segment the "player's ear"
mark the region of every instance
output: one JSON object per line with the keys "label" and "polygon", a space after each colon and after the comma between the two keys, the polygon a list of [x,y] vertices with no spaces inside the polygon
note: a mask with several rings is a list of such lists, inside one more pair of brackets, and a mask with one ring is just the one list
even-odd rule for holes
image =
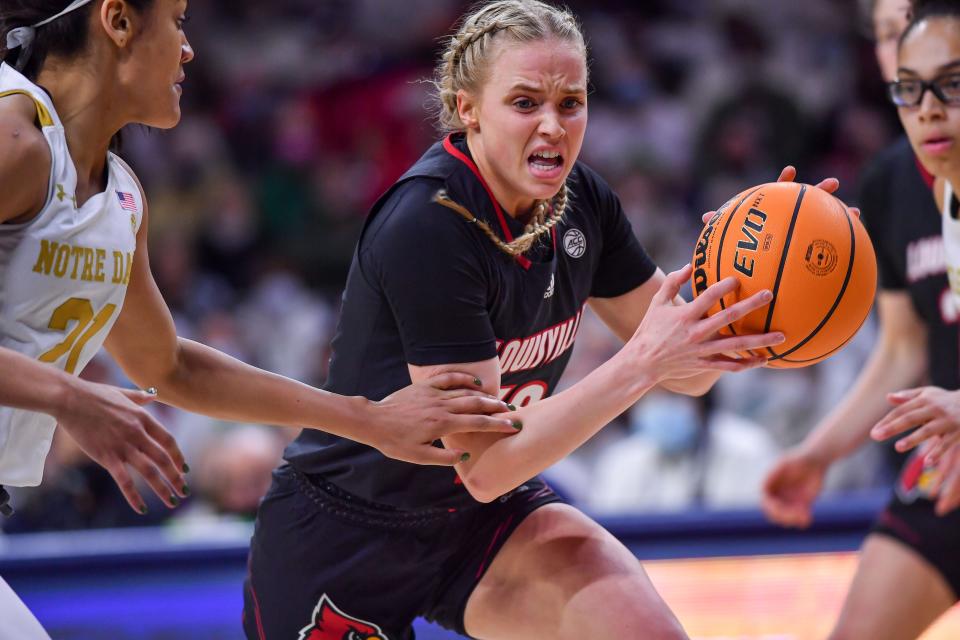
{"label": "player's ear", "polygon": [[131,38],[133,31],[133,25],[131,19],[132,9],[124,0],[105,0],[100,7],[100,23],[106,34],[119,49],[125,47]]}
{"label": "player's ear", "polygon": [[462,123],[468,128],[478,128],[479,122],[477,111],[477,102],[473,94],[462,89],[458,90],[456,98],[458,115]]}

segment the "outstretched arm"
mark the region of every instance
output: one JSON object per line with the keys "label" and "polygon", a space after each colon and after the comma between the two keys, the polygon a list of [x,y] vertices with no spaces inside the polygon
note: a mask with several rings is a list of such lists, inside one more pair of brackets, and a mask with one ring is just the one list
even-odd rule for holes
{"label": "outstretched arm", "polygon": [[[321,429],[377,448],[388,456],[415,463],[453,465],[464,451],[438,449],[430,443],[450,433],[469,431],[514,433],[509,421],[491,414],[507,410],[501,401],[481,393],[472,375],[451,373],[401,391],[378,403],[359,397],[346,397],[326,392],[288,378],[255,368],[205,345],[177,337],[173,320],[150,272],[146,241],[147,217],[146,211],[138,236],[133,272],[122,311],[105,345],[130,378],[141,387],[156,387],[161,401],[188,410],[227,420]],[[454,389],[465,385],[473,389]]]}
{"label": "outstretched arm", "polygon": [[[522,424],[522,432],[509,438],[496,435],[461,435],[444,438],[445,445],[470,451],[471,458],[456,468],[465,486],[477,500],[488,502],[511,490],[570,453],[640,398],[649,389],[665,380],[691,377],[707,370],[736,371],[761,364],[761,359],[735,361],[719,355],[725,351],[771,345],[782,341],[781,333],[718,339],[711,338],[719,327],[766,304],[769,298],[760,293],[707,320],[701,319],[705,310],[717,299],[737,286],[736,280],[728,279],[711,287],[698,301],[678,307],[672,303],[678,289],[691,273],[688,267],[667,276],[651,303],[649,312],[632,338],[616,355],[570,388],[556,395],[521,408],[508,415]],[[413,380],[448,368],[471,370],[484,378],[489,392],[499,383],[499,361],[491,359],[479,363],[410,368]]]}

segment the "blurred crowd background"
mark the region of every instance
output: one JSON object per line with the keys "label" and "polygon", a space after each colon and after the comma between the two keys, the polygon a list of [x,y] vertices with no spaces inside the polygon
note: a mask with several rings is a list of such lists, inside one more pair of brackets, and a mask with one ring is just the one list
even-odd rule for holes
{"label": "blurred crowd background", "polygon": [[[257,365],[316,385],[323,384],[343,281],[367,207],[436,139],[428,80],[442,37],[468,5],[460,0],[209,0],[191,3],[186,30],[198,56],[187,68],[182,123],[173,131],[128,130],[123,153],[141,177],[150,201],[150,254],[153,270],[182,335],[200,340]],[[749,185],[774,180],[784,164],[795,164],[803,182],[838,176],[843,200],[855,205],[858,176],[864,164],[899,132],[893,108],[886,104],[870,41],[855,3],[844,0],[589,0],[569,0],[583,23],[591,50],[590,120],[582,157],[615,187],[642,243],[665,271],[689,261],[704,213]],[[799,441],[848,388],[874,342],[872,321],[846,350],[826,363],[802,370],[762,370],[726,377],[709,396],[696,399],[653,393],[547,474],[557,489],[594,514],[757,506],[763,475],[781,451]],[[251,519],[292,430],[217,422],[158,405],[153,410],[179,440],[191,465],[192,497],[172,513],[155,502],[146,517],[129,511],[106,472],[91,464],[60,431],[41,488],[16,490],[17,517],[2,522],[7,532]],[[882,445],[873,445],[831,471],[829,492],[888,486],[895,462]],[[619,344],[592,316],[584,322],[564,384],[570,385],[612,354]],[[84,374],[93,379],[129,385],[108,357],[99,357]]]}

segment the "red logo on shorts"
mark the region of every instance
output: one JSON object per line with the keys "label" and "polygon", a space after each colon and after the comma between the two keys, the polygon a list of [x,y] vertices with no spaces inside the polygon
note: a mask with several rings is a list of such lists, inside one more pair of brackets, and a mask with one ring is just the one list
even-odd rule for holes
{"label": "red logo on shorts", "polygon": [[936,488],[939,481],[937,468],[927,462],[926,457],[928,447],[922,446],[915,450],[903,468],[895,488],[897,495],[903,503],[910,504],[919,498],[932,499],[936,496]]}
{"label": "red logo on shorts", "polygon": [[377,625],[351,617],[339,610],[325,593],[318,602],[313,612],[311,624],[300,630],[298,640],[390,640]]}

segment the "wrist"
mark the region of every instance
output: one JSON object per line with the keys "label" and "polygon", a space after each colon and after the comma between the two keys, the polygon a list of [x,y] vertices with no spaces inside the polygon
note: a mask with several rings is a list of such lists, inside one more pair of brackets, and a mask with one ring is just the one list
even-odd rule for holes
{"label": "wrist", "polygon": [[77,404],[84,391],[84,387],[89,384],[82,379],[65,374],[55,376],[51,395],[52,403],[46,412],[60,422],[65,415],[69,415]]}
{"label": "wrist", "polygon": [[840,455],[823,442],[814,437],[804,440],[798,447],[797,452],[800,456],[814,464],[825,469],[831,465]]}

